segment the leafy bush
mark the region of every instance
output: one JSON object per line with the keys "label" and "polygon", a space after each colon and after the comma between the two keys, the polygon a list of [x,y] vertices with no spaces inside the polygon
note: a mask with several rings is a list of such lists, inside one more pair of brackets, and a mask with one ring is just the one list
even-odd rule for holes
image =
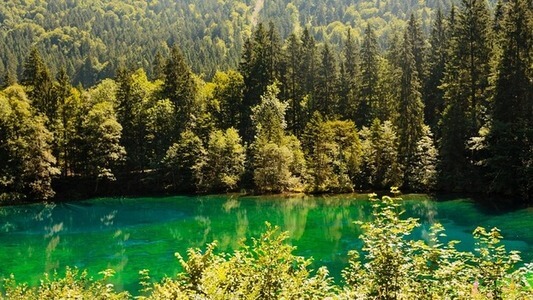
{"label": "leafy bush", "polygon": [[458,251],[455,246],[459,241],[451,241],[445,244],[439,239],[445,235],[443,225],[437,224],[432,226],[428,241],[414,240],[410,239],[413,229],[420,225],[415,218],[401,219],[400,203],[401,199],[386,196],[379,200],[374,196],[370,196],[374,203],[373,208],[374,222],[360,224],[364,232],[360,237],[364,243],[362,257],[356,250],[350,253],[349,266],[342,273],[347,284],[345,291],[351,298],[392,299],[528,299],[533,296],[533,288],[527,280],[527,275],[533,273],[533,265],[528,265],[515,271],[515,264],[521,260],[516,250],[508,253],[500,242],[502,238],[498,229],[487,230],[479,227],[473,232],[477,247],[474,253]]}
{"label": "leafy bush", "polygon": [[291,254],[295,248],[285,243],[288,236],[287,232],[280,233],[278,228],[267,225],[267,231],[257,239],[252,239],[252,246],[247,246],[243,243],[241,249],[235,251],[232,255],[226,254],[215,254],[216,243],[209,244],[204,252],[199,249],[189,249],[187,261],[181,255],[176,254],[183,268],[184,272],[175,279],[166,279],[149,288],[149,293],[144,299],[166,299],[175,297],[197,299],[321,299],[334,296],[336,290],[326,268],[322,267],[313,276],[309,268],[311,260]]}
{"label": "leafy bush", "polygon": [[65,277],[59,277],[56,272],[53,276],[45,275],[45,279],[41,281],[39,287],[31,288],[26,284],[18,284],[13,275],[4,281],[3,294],[0,294],[0,299],[12,300],[35,299],[43,300],[54,299],[76,299],[113,300],[130,299],[129,293],[125,292],[118,293],[114,290],[114,286],[106,281],[115,274],[113,270],[108,270],[101,272],[104,278],[97,280],[89,277],[86,271],[81,272],[77,269],[71,269],[67,267]]}

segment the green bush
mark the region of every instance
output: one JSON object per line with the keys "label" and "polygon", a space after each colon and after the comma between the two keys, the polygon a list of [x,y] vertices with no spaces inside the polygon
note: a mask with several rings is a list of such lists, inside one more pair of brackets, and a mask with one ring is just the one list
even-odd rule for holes
{"label": "green bush", "polygon": [[130,295],[126,292],[116,292],[113,285],[106,281],[113,276],[114,270],[108,270],[101,272],[104,278],[97,280],[89,277],[86,271],[81,272],[77,269],[72,269],[67,267],[66,272],[64,277],[59,277],[56,272],[53,276],[46,275],[38,287],[29,287],[26,283],[21,284],[17,283],[13,275],[9,278],[4,280],[3,291],[0,295],[0,299],[12,300],[35,299],[43,300],[62,299],[75,299],[114,300],[129,299]]}

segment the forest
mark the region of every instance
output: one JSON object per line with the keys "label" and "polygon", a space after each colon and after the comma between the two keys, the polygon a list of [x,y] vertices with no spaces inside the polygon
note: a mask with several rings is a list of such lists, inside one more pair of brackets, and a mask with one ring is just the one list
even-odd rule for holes
{"label": "forest", "polygon": [[[187,1],[125,1],[120,3],[101,1],[57,1],[12,1],[0,9],[2,89],[0,95],[0,202],[41,201],[59,197],[87,197],[93,195],[163,193],[213,193],[233,191],[335,193],[388,190],[392,186],[415,192],[474,193],[494,196],[514,205],[531,205],[533,196],[533,4],[526,0],[511,0],[492,4],[479,0],[462,0],[455,6],[446,1],[428,1],[428,6],[397,1],[325,1],[266,2],[258,18],[269,22],[255,22],[253,5],[236,1],[203,1],[197,4]],[[158,24],[156,15],[167,21]]]}

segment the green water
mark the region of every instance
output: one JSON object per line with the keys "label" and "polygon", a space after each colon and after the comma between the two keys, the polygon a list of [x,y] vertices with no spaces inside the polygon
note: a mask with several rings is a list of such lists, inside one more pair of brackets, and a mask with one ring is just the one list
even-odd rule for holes
{"label": "green water", "polygon": [[[257,236],[265,230],[265,220],[290,232],[290,243],[298,247],[296,254],[314,258],[316,266],[326,265],[336,279],[340,280],[340,271],[347,265],[347,251],[361,246],[357,237],[360,233],[353,220],[371,220],[371,207],[365,196],[351,196],[331,197],[254,197],[220,196],[150,198],[120,199],[96,199],[80,202],[40,205],[0,207],[0,278],[14,273],[18,281],[36,284],[44,272],[64,271],[65,266],[75,266],[87,270],[97,278],[99,271],[110,268],[117,271],[114,281],[118,289],[125,289],[135,293],[138,289],[138,271],[147,268],[154,279],[175,275],[179,270],[179,265],[174,255],[175,251],[184,254],[188,247],[202,247],[207,243],[217,239],[222,251],[230,251],[238,246],[240,239]],[[469,200],[433,201],[424,196],[404,196],[405,216],[419,217],[422,225],[414,235],[424,239],[431,224],[439,221],[445,226],[448,238],[462,241],[458,247],[462,250],[472,250],[473,244],[471,233],[477,225],[501,228],[507,248],[521,251],[525,262],[533,262],[533,209],[496,213],[489,213]]]}

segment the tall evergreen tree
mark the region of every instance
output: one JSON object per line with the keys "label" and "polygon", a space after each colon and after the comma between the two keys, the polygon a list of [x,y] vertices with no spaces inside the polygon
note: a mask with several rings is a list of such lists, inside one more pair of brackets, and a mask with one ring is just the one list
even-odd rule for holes
{"label": "tall evergreen tree", "polygon": [[467,143],[470,138],[478,135],[479,129],[486,123],[486,108],[487,102],[490,53],[488,46],[489,30],[489,16],[485,2],[480,0],[463,0],[461,9],[456,17],[453,9],[451,13],[449,47],[448,52],[449,58],[446,64],[444,77],[442,81],[441,87],[444,92],[445,107],[440,125],[441,138],[439,147],[441,159],[441,182],[446,189],[459,191],[472,188],[473,180],[478,178],[473,162],[477,160],[466,148]]}
{"label": "tall evergreen tree", "polygon": [[277,62],[277,57],[279,54],[279,42],[273,25],[268,33],[261,22],[257,27],[252,36],[245,44],[239,70],[243,77],[245,86],[243,103],[240,126],[239,130],[242,135],[245,142],[251,141],[253,137],[253,127],[250,118],[251,112],[251,108],[259,103],[261,95],[265,93],[268,85],[274,82],[276,74],[275,69]]}
{"label": "tall evergreen tree", "polygon": [[152,65],[152,78],[155,80],[163,80],[165,76],[165,60],[161,52],[157,51]]}
{"label": "tall evergreen tree", "polygon": [[404,37],[409,39],[411,45],[412,51],[411,51],[414,58],[417,73],[420,80],[422,83],[426,77],[426,50],[425,39],[420,23],[416,17],[412,14],[411,14],[407,29],[407,33]]}
{"label": "tall evergreen tree", "polygon": [[185,60],[179,47],[176,44],[172,49],[165,70],[165,80],[163,88],[163,95],[171,101],[175,107],[176,123],[176,132],[178,133],[175,137],[177,138],[182,131],[186,129],[190,122],[192,121],[195,110],[195,100],[197,89],[193,74]]}
{"label": "tall evergreen tree", "polygon": [[421,97],[421,84],[418,76],[416,60],[413,51],[415,48],[411,44],[409,28],[405,33],[401,53],[401,60],[400,67],[401,71],[400,88],[400,96],[398,106],[398,117],[396,123],[398,129],[399,143],[399,151],[401,158],[401,162],[406,168],[407,176],[412,170],[412,163],[418,142],[421,138],[423,133],[424,119],[423,113],[424,107]]}
{"label": "tall evergreen tree", "polygon": [[375,34],[369,24],[365,30],[360,56],[360,77],[358,81],[359,90],[358,95],[358,101],[355,121],[358,126],[368,126],[371,122],[373,118],[372,108],[377,100],[378,64],[378,60],[379,54],[377,40]]}
{"label": "tall evergreen tree", "polygon": [[285,73],[284,71],[283,87],[285,98],[288,102],[287,118],[288,128],[290,130],[296,135],[300,135],[304,125],[302,122],[303,113],[301,103],[304,97],[304,81],[303,77],[306,76],[300,72],[303,64],[303,52],[301,40],[293,33],[287,39],[283,58]]}
{"label": "tall evergreen tree", "polygon": [[439,87],[444,76],[444,71],[447,59],[447,51],[446,53],[448,34],[444,18],[440,9],[438,9],[435,17],[430,40],[431,48],[428,59],[429,70],[428,71],[428,77],[424,84],[425,116],[426,123],[431,127],[433,132],[436,132],[438,122],[442,113],[444,104],[443,101],[443,92]]}
{"label": "tall evergreen tree", "polygon": [[53,81],[49,70],[45,64],[37,48],[32,48],[32,49],[24,65],[23,77],[21,83],[27,87],[29,97],[32,102],[32,106],[39,112],[47,116],[50,122],[55,116],[57,109],[57,101],[53,94]]}
{"label": "tall evergreen tree", "polygon": [[492,111],[492,125],[488,138],[488,144],[490,156],[487,162],[489,171],[489,186],[491,191],[508,196],[518,196],[525,201],[532,201],[533,191],[533,64],[533,7],[525,0],[510,0],[507,5],[507,10],[503,23],[502,54],[498,65]]}
{"label": "tall evergreen tree", "polygon": [[301,36],[302,44],[303,59],[301,67],[300,72],[304,77],[303,79],[304,93],[307,98],[306,104],[307,110],[307,114],[305,120],[302,120],[302,124],[306,124],[310,117],[313,112],[311,109],[310,101],[312,101],[315,96],[316,75],[318,67],[318,56],[316,42],[314,38],[310,33],[308,28],[305,28]]}
{"label": "tall evergreen tree", "polygon": [[356,88],[357,64],[357,56],[358,56],[356,43],[351,33],[351,30],[348,30],[346,39],[344,43],[343,52],[343,60],[341,65],[340,84],[339,92],[340,96],[339,103],[339,111],[342,117],[349,119],[355,119],[355,114],[356,96],[357,92]]}
{"label": "tall evergreen tree", "polygon": [[338,79],[336,62],[328,44],[326,44],[322,50],[321,55],[321,62],[317,74],[317,79],[315,96],[313,99],[313,110],[316,110],[326,117],[333,117],[337,112],[337,95]]}
{"label": "tall evergreen tree", "polygon": [[461,77],[457,78],[456,80],[465,82],[467,94],[465,95],[470,107],[469,111],[475,135],[484,124],[488,102],[488,90],[489,84],[488,79],[490,75],[490,15],[485,0],[462,0],[462,6],[457,19],[457,33],[458,43],[454,45],[456,54],[453,58],[459,66],[464,72]]}

